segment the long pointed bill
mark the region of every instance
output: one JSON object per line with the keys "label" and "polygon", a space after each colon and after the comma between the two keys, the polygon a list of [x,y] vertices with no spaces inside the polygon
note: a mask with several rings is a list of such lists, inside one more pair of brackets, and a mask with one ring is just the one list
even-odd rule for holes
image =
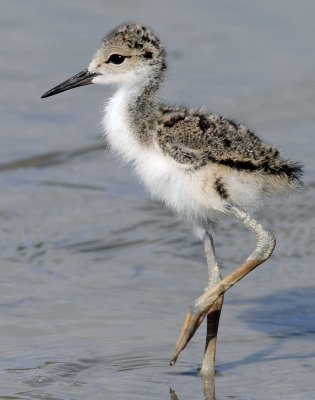
{"label": "long pointed bill", "polygon": [[85,69],[74,76],[53,88],[51,89],[41,96],[41,98],[44,98],[52,96],[67,90],[75,88],[81,86],[88,85],[93,83],[93,78],[99,75],[98,73],[92,73]]}

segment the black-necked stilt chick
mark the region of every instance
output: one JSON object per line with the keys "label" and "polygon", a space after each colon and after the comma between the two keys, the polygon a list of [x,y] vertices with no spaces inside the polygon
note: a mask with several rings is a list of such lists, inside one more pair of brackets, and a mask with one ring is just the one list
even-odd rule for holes
{"label": "black-necked stilt chick", "polygon": [[[170,208],[190,221],[197,227],[204,241],[209,273],[209,281],[206,290],[191,306],[181,330],[171,364],[175,363],[179,354],[186,346],[207,315],[207,341],[201,372],[205,375],[214,371],[214,363],[217,332],[224,293],[247,274],[270,257],[275,247],[275,237],[250,215],[268,196],[302,187],[300,179],[302,172],[301,165],[283,158],[277,149],[264,143],[249,129],[227,118],[206,112],[162,104],[156,96],[166,68],[166,54],[160,41],[150,28],[131,23],[120,26],[105,36],[88,68],[45,93],[42,97],[48,97],[72,88],[94,83],[117,85],[117,91],[105,107],[103,122],[105,134],[112,150],[129,162],[154,197],[160,199]],[[244,262],[225,278],[221,277],[214,250],[212,235],[213,221],[222,214],[228,214],[242,222],[255,236],[257,241],[256,248]]]}

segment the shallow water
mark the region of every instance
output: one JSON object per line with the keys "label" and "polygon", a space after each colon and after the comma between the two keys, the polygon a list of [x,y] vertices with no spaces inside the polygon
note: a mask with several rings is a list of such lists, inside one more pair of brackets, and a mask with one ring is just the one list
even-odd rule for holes
{"label": "shallow water", "polygon": [[[0,399],[43,399],[47,400],[90,399],[203,399],[203,389],[198,375],[204,342],[204,331],[199,332],[172,369],[168,364],[187,306],[205,287],[206,269],[201,244],[196,241],[188,227],[156,202],[151,201],[125,167],[119,166],[100,141],[99,123],[102,105],[111,90],[98,87],[81,88],[47,100],[39,100],[41,93],[86,67],[103,33],[125,20],[137,20],[154,27],[167,45],[170,69],[162,95],[171,102],[206,107],[242,121],[281,148],[288,156],[305,162],[308,189],[289,200],[278,199],[259,213],[260,221],[277,233],[278,244],[272,259],[233,288],[226,296],[218,343],[216,389],[216,399],[299,400],[315,399],[315,341],[314,198],[315,190],[314,137],[315,63],[314,51],[315,5],[311,0],[266,2],[239,1],[201,2],[176,1],[170,2],[118,1],[40,1],[16,2],[2,0],[0,21],[1,43],[0,79],[1,83],[0,214],[1,279],[0,286]],[[224,275],[248,254],[255,241],[236,222],[225,219],[217,228],[216,246]]]}

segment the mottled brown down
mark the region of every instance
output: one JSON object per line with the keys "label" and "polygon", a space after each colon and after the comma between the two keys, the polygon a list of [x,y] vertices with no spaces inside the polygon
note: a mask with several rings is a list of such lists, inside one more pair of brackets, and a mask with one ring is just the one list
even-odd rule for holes
{"label": "mottled brown down", "polygon": [[[210,164],[215,164],[227,167],[242,173],[258,174],[261,179],[277,178],[277,185],[283,188],[287,186],[292,188],[301,186],[302,165],[284,158],[277,149],[263,142],[258,136],[241,124],[225,117],[195,109],[188,109],[184,107],[175,107],[157,102],[155,95],[164,77],[164,72],[166,68],[166,55],[160,40],[149,28],[136,24],[126,24],[115,29],[103,39],[101,46],[105,49],[115,43],[116,47],[127,46],[132,56],[156,68],[156,73],[141,91],[141,95],[136,98],[129,106],[130,122],[140,142],[144,145],[149,145],[157,144],[164,153],[189,170],[198,170]],[[228,199],[228,192],[223,179],[220,175],[215,183],[215,188],[222,199]]]}
{"label": "mottled brown down", "polygon": [[301,165],[282,158],[278,150],[264,143],[250,130],[230,119],[214,114],[207,114],[198,110],[191,110],[166,106],[160,106],[159,113],[158,129],[156,139],[162,149],[179,163],[189,163],[194,168],[199,168],[211,161],[220,164],[244,171],[258,171],[278,175],[284,175],[287,179],[298,180],[301,174]]}

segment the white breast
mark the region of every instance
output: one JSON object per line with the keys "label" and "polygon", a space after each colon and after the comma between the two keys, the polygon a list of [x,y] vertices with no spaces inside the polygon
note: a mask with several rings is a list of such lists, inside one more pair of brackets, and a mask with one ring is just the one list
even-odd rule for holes
{"label": "white breast", "polygon": [[169,157],[165,156],[157,146],[152,145],[152,147],[144,146],[135,138],[131,130],[128,118],[128,104],[130,94],[124,89],[120,89],[108,103],[105,108],[105,114],[103,121],[106,136],[112,150],[126,161],[132,164],[137,175],[144,183],[146,187],[150,192],[152,196],[163,201],[176,212],[194,218],[209,215],[209,199],[206,201],[202,201],[199,188],[196,184],[195,173],[187,170],[179,165]]}

